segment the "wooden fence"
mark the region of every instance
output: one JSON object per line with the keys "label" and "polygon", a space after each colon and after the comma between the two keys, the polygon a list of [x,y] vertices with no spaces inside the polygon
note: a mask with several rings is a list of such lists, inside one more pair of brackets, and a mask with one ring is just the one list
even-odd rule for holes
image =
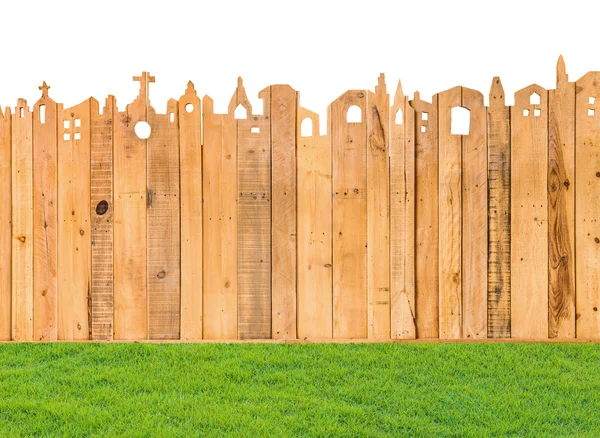
{"label": "wooden fence", "polygon": [[[571,83],[560,58],[555,91],[532,85],[515,93],[515,106],[507,106],[500,79],[493,78],[488,108],[480,92],[460,86],[434,95],[431,103],[405,96],[399,84],[391,103],[382,74],[375,91],[349,90],[329,105],[327,135],[320,135],[319,116],[300,106],[298,92],[286,85],[271,85],[259,93],[264,109],[255,115],[240,79],[226,114],[215,114],[211,97],[199,98],[191,81],[180,100],[169,99],[166,114],[157,114],[148,99],[148,85],[155,79],[143,72],[138,98],[121,113],[110,95],[102,108],[93,97],[68,110],[50,98],[44,82],[41,99],[30,109],[24,100],[0,113],[0,332],[1,340],[222,339],[363,339],[600,338],[600,113],[600,72],[591,72]],[[468,134],[452,132],[462,107],[470,121]],[[152,128],[149,137],[136,134],[145,121]],[[312,135],[302,136],[303,125],[312,123]]]}

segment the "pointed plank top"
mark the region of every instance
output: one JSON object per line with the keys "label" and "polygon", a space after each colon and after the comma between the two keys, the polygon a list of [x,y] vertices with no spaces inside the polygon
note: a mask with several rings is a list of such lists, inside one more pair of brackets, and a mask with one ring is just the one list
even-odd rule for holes
{"label": "pointed plank top", "polygon": [[505,107],[505,95],[503,87],[500,78],[497,76],[493,78],[490,91],[489,98],[489,103],[490,107]]}
{"label": "pointed plank top", "polygon": [[562,55],[560,55],[557,62],[556,71],[556,78],[557,88],[559,88],[564,84],[568,83],[568,75],[566,71],[566,67],[564,59]]}

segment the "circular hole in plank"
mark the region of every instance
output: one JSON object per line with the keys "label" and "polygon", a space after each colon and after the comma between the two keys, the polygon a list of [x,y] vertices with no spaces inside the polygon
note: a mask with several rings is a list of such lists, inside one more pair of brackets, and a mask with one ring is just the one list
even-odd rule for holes
{"label": "circular hole in plank", "polygon": [[139,139],[148,139],[151,133],[151,128],[149,124],[145,121],[140,121],[135,124],[134,130]]}
{"label": "circular hole in plank", "polygon": [[189,103],[185,105],[185,109],[187,113],[192,113],[194,110],[194,105],[190,103]]}

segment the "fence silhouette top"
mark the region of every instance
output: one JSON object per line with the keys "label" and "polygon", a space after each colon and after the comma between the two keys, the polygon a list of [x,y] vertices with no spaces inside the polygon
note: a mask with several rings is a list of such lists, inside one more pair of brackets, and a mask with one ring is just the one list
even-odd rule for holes
{"label": "fence silhouette top", "polygon": [[140,86],[138,97],[120,112],[112,95],[101,105],[94,97],[68,109],[53,100],[46,81],[39,88],[42,97],[30,108],[23,98],[0,115],[0,340],[222,339],[467,339],[500,338],[528,339],[569,338],[594,339],[600,338],[600,124],[597,119],[600,72],[590,72],[570,83],[562,56],[558,61],[556,88],[548,90],[535,83],[515,92],[515,104],[508,107],[500,77],[493,78],[486,108],[482,92],[459,86],[436,94],[426,103],[416,91],[411,101],[399,82],[391,97],[382,73],[374,90],[349,90],[328,105],[325,135],[320,135],[320,115],[301,106],[299,93],[287,85],[271,85],[259,92],[264,110],[254,111],[240,77],[225,114],[216,114],[210,96],[199,97],[191,80],[179,99],[169,99],[164,115],[150,104],[150,86],[156,79],[147,72],[133,78]]}

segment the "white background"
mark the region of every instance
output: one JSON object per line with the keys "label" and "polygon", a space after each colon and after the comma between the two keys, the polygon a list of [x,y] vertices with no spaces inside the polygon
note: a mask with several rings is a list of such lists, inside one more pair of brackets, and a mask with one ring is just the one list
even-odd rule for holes
{"label": "white background", "polygon": [[548,89],[555,86],[555,64],[560,53],[564,54],[570,79],[574,81],[589,70],[600,70],[600,28],[597,1],[441,1],[431,0],[409,1],[265,1],[158,1],[104,0],[91,2],[58,0],[31,1],[0,2],[0,105],[14,107],[18,97],[25,97],[32,105],[40,96],[39,86],[44,79],[51,85],[50,96],[69,107],[93,95],[103,104],[107,94],[114,94],[121,109],[137,95],[139,85],[130,78],[147,69],[158,81],[151,85],[150,98],[157,111],[164,112],[168,98],[182,96],[188,80],[193,81],[200,96],[207,94],[214,98],[217,112],[224,112],[241,74],[251,100],[256,107],[258,91],[271,84],[286,82],[301,92],[301,105],[320,113],[323,119],[328,104],[347,89],[374,88],[379,72],[385,72],[389,91],[393,96],[398,78],[402,80],[404,91],[411,96],[417,89],[427,101],[435,93],[457,85],[478,89],[487,97],[492,77],[499,74],[504,85],[508,103],[512,104],[514,91],[535,82]]}

